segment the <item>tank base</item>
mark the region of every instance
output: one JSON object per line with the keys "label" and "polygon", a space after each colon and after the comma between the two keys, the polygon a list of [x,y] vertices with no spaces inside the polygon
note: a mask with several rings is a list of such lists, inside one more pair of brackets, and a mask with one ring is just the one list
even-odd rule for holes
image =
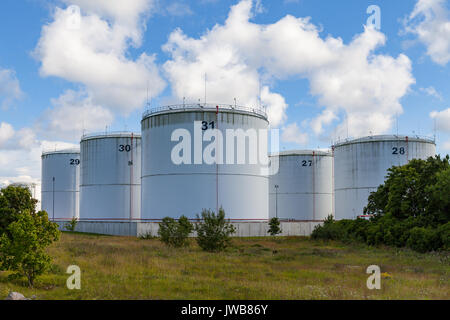
{"label": "tank base", "polygon": [[[76,232],[108,235],[125,236],[131,236],[135,237],[147,235],[157,236],[159,226],[159,222],[139,221],[84,221],[82,220],[77,223],[75,230]],[[232,237],[260,237],[269,236],[268,231],[268,221],[230,221],[236,227],[236,232]],[[315,226],[324,223],[321,221],[281,221],[280,226],[283,232],[278,236],[310,236]],[[60,230],[65,231],[64,225],[68,222],[65,221],[55,221],[60,226]]]}

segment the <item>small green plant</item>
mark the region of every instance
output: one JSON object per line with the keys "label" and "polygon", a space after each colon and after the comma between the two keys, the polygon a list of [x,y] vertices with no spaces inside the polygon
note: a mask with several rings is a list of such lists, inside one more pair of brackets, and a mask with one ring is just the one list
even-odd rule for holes
{"label": "small green plant", "polygon": [[269,224],[269,228],[268,233],[272,236],[276,236],[276,235],[281,233],[282,231],[280,227],[280,220],[276,217],[274,217],[270,219]]}
{"label": "small green plant", "polygon": [[74,232],[77,224],[78,222],[77,218],[75,217],[73,217],[69,222],[64,225],[66,226],[64,226],[67,231]]}
{"label": "small green plant", "polygon": [[235,227],[225,220],[225,212],[221,207],[217,216],[213,211],[204,209],[201,214],[201,218],[198,214],[197,217],[200,221],[195,228],[197,232],[197,243],[203,250],[211,252],[224,250],[229,245],[231,240],[230,236],[235,232]]}
{"label": "small green plant", "polygon": [[17,220],[13,222],[8,226],[7,230],[9,234],[5,233],[0,236],[0,268],[7,270],[15,271],[17,276],[26,276],[30,287],[33,287],[35,278],[45,272],[51,265],[51,258],[46,252],[46,248],[55,241],[59,240],[60,232],[58,229],[58,225],[48,220],[47,212],[43,211],[32,213],[25,210],[22,214],[18,215]]}
{"label": "small green plant", "polygon": [[139,239],[146,240],[154,239],[157,238],[157,237],[153,235],[151,231],[148,231],[139,235]]}
{"label": "small green plant", "polygon": [[175,219],[169,217],[165,217],[159,225],[158,234],[162,242],[169,246],[177,247],[181,247],[189,245],[188,238],[189,234],[193,231],[194,228],[191,222],[185,216],[181,216],[177,222]]}

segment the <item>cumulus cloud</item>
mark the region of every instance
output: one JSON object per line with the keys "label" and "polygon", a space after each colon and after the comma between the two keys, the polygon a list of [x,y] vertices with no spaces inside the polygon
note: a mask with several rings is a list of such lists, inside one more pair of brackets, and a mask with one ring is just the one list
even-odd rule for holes
{"label": "cumulus cloud", "polygon": [[10,106],[13,101],[19,99],[23,94],[21,90],[19,82],[14,71],[9,69],[4,69],[0,68],[0,109],[6,109]]}
{"label": "cumulus cloud", "polygon": [[281,140],[285,142],[294,143],[298,145],[306,145],[308,141],[308,135],[305,133],[300,131],[300,130],[296,123],[292,123],[282,128],[282,131]]}
{"label": "cumulus cloud", "polygon": [[93,103],[92,98],[87,93],[80,91],[66,90],[60,97],[51,100],[52,107],[46,110],[37,124],[41,136],[52,137],[56,136],[60,139],[66,139],[72,141],[79,140],[81,136],[84,132],[104,130],[106,126],[110,125],[113,121],[114,117],[111,111],[99,105]]}
{"label": "cumulus cloud", "polygon": [[430,117],[436,121],[436,129],[440,131],[444,131],[445,132],[450,133],[450,107],[446,109],[441,111],[433,111],[430,113]]}
{"label": "cumulus cloud", "polygon": [[125,6],[123,0],[63,0],[69,6],[69,10],[76,15],[72,15],[73,22],[80,22],[78,8],[80,8],[88,14],[103,17],[113,25],[113,31],[123,37],[129,37],[135,46],[141,45],[142,33],[145,29],[145,21],[149,16],[155,4],[155,0],[137,0],[127,1]]}
{"label": "cumulus cloud", "polygon": [[[366,28],[348,44],[343,43],[342,39],[329,36],[321,37],[319,28],[312,24],[309,18],[298,18],[288,15],[273,24],[263,25],[250,22],[254,14],[251,0],[243,0],[231,8],[229,15],[224,25],[217,25],[197,39],[188,37],[179,29],[174,31],[163,48],[173,57],[163,65],[171,84],[174,95],[179,98],[186,97],[194,100],[203,97],[204,83],[204,74],[207,74],[209,100],[214,99],[228,103],[234,96],[242,104],[256,105],[258,101],[260,79],[266,79],[270,82],[287,79],[291,77],[300,77],[308,79],[310,84],[310,93],[318,98],[319,104],[325,107],[325,111],[311,122],[316,133],[323,132],[324,126],[338,119],[336,115],[344,111],[351,125],[348,130],[350,135],[364,135],[370,133],[381,133],[389,130],[396,114],[402,113],[401,99],[408,91],[410,86],[415,81],[411,73],[411,60],[402,54],[395,58],[387,55],[375,54],[375,50],[384,45],[386,40],[384,34],[372,28]],[[282,125],[286,118],[286,107],[282,96],[276,93],[270,93],[279,96],[278,106],[273,104],[273,100],[267,103],[272,126]],[[335,134],[340,135],[343,127],[341,123]]]}
{"label": "cumulus cloud", "polygon": [[427,54],[436,64],[445,65],[450,61],[450,11],[447,5],[449,3],[445,0],[418,0],[413,11],[405,21],[405,32],[415,34],[419,41],[425,45],[427,49]]}
{"label": "cumulus cloud", "polygon": [[56,76],[72,82],[84,85],[94,104],[100,105],[125,115],[143,106],[147,98],[147,87],[150,98],[158,95],[163,89],[165,84],[159,73],[158,67],[155,62],[156,56],[143,53],[135,60],[129,58],[127,52],[130,46],[139,46],[142,38],[142,32],[144,28],[144,17],[152,2],[148,0],[138,0],[128,1],[126,7],[120,0],[106,1],[69,0],[67,4],[75,4],[80,7],[70,6],[65,9],[55,8],[52,22],[43,26],[40,39],[34,53],[41,63],[40,72],[43,77]]}

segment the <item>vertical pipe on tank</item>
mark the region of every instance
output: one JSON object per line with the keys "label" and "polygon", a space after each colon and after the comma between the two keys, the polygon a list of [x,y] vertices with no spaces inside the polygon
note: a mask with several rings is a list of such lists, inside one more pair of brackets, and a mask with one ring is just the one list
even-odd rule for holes
{"label": "vertical pipe on tank", "polygon": [[[217,154],[216,157],[216,214],[220,213],[219,212],[219,181],[219,163],[218,165],[219,154]],[[216,106],[216,127],[218,131],[219,129],[219,123],[218,118],[219,110],[219,106]],[[215,152],[218,153],[219,151],[219,146],[218,141],[214,141],[216,142],[216,147]],[[205,105],[206,103],[206,92],[205,94]]]}
{"label": "vertical pipe on tank", "polygon": [[332,173],[331,179],[332,185],[332,216],[335,217],[335,184],[334,167],[334,154],[335,148],[333,144],[332,149],[332,165],[331,169]]}
{"label": "vertical pipe on tank", "polygon": [[131,221],[132,219],[132,207],[133,191],[132,193],[133,185],[133,154],[134,150],[133,141],[133,133],[131,133],[131,156],[130,154],[131,159],[131,163],[129,163],[130,169],[130,208],[129,217]]}
{"label": "vertical pipe on tank", "polygon": [[313,198],[313,219],[315,222],[316,218],[316,213],[315,211],[316,201],[315,178],[315,153],[313,150],[312,155],[312,180]]}
{"label": "vertical pipe on tank", "polygon": [[408,142],[409,140],[408,136],[406,136],[406,163],[408,163],[409,159],[409,146]]}

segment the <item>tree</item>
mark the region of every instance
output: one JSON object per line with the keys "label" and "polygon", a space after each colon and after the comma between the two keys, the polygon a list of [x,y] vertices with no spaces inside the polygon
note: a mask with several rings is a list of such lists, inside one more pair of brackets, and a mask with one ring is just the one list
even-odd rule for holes
{"label": "tree", "polygon": [[28,281],[29,286],[33,287],[35,278],[45,272],[51,266],[51,258],[46,252],[46,248],[55,241],[59,240],[60,232],[58,229],[58,225],[48,220],[47,212],[43,211],[33,213],[29,211],[23,211],[22,214],[18,215],[17,220],[11,223],[7,228],[9,235],[5,233],[0,236],[0,267],[10,270],[15,271],[17,275],[26,277]]}
{"label": "tree", "polygon": [[187,246],[189,244],[188,239],[189,234],[193,231],[193,225],[184,215],[179,218],[178,222],[174,219],[169,217],[165,217],[159,225],[158,235],[160,236],[161,241],[170,246],[177,247]]}
{"label": "tree", "polygon": [[437,181],[434,185],[428,186],[427,193],[430,196],[428,205],[426,210],[433,214],[432,220],[440,224],[450,221],[450,168],[446,169],[436,174]]}
{"label": "tree", "polygon": [[272,236],[274,236],[281,233],[282,231],[280,227],[280,222],[278,218],[276,217],[274,217],[270,219],[269,224],[269,228],[268,233]]}
{"label": "tree", "polygon": [[[376,191],[371,193],[368,199],[368,204],[363,211],[368,214],[376,214],[380,215],[390,213],[395,218],[402,220],[412,217],[417,217],[425,226],[429,225],[436,226],[438,222],[435,215],[430,213],[432,198],[439,199],[436,193],[433,197],[433,192],[437,192],[444,197],[449,194],[441,193],[434,188],[446,188],[444,171],[450,167],[449,162],[448,154],[443,160],[439,156],[431,157],[426,160],[414,159],[404,166],[394,166],[389,169],[385,182]],[[439,210],[445,210],[445,207],[440,209],[439,200],[432,204]],[[440,178],[441,187],[432,187],[437,184]]]}
{"label": "tree", "polygon": [[32,198],[30,190],[27,187],[13,186],[12,185],[7,187],[0,190],[0,235],[7,231],[8,225],[17,219],[17,216],[26,211],[33,213],[36,213],[36,208],[37,200]]}
{"label": "tree", "polygon": [[221,207],[217,216],[213,211],[204,209],[201,214],[201,219],[199,215],[196,216],[200,221],[195,227],[197,234],[197,243],[203,250],[211,252],[224,250],[229,244],[231,240],[230,236],[235,232],[235,227],[225,220],[225,212]]}

